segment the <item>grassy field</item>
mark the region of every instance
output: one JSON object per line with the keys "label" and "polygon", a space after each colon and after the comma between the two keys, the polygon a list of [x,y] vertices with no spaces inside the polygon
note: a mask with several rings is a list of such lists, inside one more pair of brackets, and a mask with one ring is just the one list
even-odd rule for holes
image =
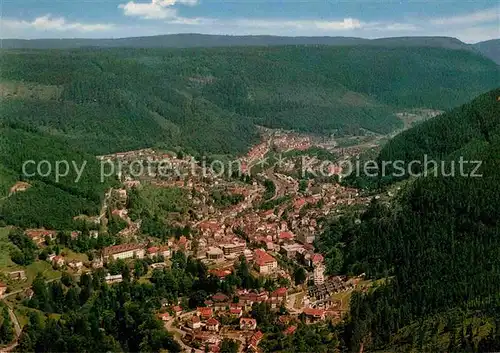
{"label": "grassy field", "polygon": [[37,261],[32,264],[26,267],[26,273],[28,278],[28,282],[31,283],[38,273],[42,273],[47,280],[55,279],[61,277],[61,272],[53,269],[51,264],[45,261]]}
{"label": "grassy field", "polygon": [[20,268],[21,267],[12,262],[10,258],[10,251],[16,247],[9,241],[8,236],[10,230],[9,226],[4,228],[0,228],[0,271],[12,271]]}
{"label": "grassy field", "polygon": [[69,261],[75,260],[85,262],[89,261],[88,260],[88,256],[85,254],[81,253],[77,253],[67,248],[63,248],[62,251],[65,255],[64,257]]}

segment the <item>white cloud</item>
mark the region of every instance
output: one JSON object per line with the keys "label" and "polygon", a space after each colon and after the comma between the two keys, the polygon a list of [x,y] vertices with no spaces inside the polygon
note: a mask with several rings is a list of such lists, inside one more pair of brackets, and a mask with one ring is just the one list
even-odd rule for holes
{"label": "white cloud", "polygon": [[342,20],[344,21],[318,21],[314,23],[317,28],[327,30],[347,30],[361,28],[363,25],[361,21],[357,19],[351,18],[346,18]]}
{"label": "white cloud", "polygon": [[123,9],[124,15],[128,16],[139,17],[145,19],[161,19],[174,18],[178,15],[176,9],[165,7],[153,2],[151,3],[136,3],[131,1],[126,4],[120,4],[119,8]]}
{"label": "white cloud", "polygon": [[151,0],[151,3],[139,3],[132,1],[125,4],[120,4],[118,7],[124,11],[124,15],[128,16],[137,17],[144,19],[152,19],[156,20],[163,19],[173,19],[177,18],[177,10],[171,6],[178,4],[193,6],[197,4],[197,0]]}
{"label": "white cloud", "polygon": [[299,20],[277,19],[234,19],[220,20],[212,18],[197,18],[193,22],[192,19],[182,18],[177,18],[174,20],[166,22],[170,23],[205,26],[208,25],[214,25],[223,28],[225,27],[238,29],[242,34],[246,33],[275,34],[277,30],[280,32],[289,30],[306,31],[343,31],[361,28],[365,25],[359,19],[347,18],[341,20],[334,20],[330,21],[324,20]]}
{"label": "white cloud", "polygon": [[490,22],[497,21],[497,25],[500,21],[499,12],[500,7],[493,8],[475,12],[469,14],[442,18],[431,19],[429,23],[436,25],[470,25]]}
{"label": "white cloud", "polygon": [[1,24],[2,28],[13,30],[20,30],[33,29],[37,31],[50,31],[63,32],[68,31],[85,32],[106,31],[114,28],[114,24],[97,24],[74,22],[69,22],[62,17],[55,18],[48,14],[37,18],[30,22],[30,21],[10,19],[2,19]]}

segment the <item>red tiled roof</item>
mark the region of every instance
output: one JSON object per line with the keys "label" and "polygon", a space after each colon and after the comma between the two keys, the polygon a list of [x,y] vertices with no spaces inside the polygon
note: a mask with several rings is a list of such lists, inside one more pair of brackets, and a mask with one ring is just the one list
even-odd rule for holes
{"label": "red tiled roof", "polygon": [[240,318],[240,326],[241,324],[246,325],[256,325],[256,320],[252,318]]}
{"label": "red tiled roof", "polygon": [[280,232],[279,237],[281,239],[293,239],[294,235],[292,233],[288,232]]}
{"label": "red tiled roof", "polygon": [[286,335],[292,334],[296,331],[297,327],[298,326],[292,326],[288,327],[286,330],[285,329],[283,333]]}
{"label": "red tiled roof", "polygon": [[230,308],[230,314],[234,314],[239,315],[242,311],[242,309],[240,308]]}
{"label": "red tiled roof", "polygon": [[191,322],[194,323],[199,323],[200,321],[199,317],[194,315],[193,317],[192,315]]}
{"label": "red tiled roof", "polygon": [[317,253],[313,255],[311,259],[313,264],[315,264],[323,262],[324,259],[322,255],[318,253]]}
{"label": "red tiled roof", "polygon": [[218,325],[220,323],[214,318],[209,318],[206,323],[207,325],[212,326]]}
{"label": "red tiled roof", "polygon": [[287,292],[287,288],[285,287],[281,287],[272,292],[271,296],[282,297],[282,296],[286,296]]}
{"label": "red tiled roof", "polygon": [[182,308],[179,306],[174,306],[173,309],[174,312],[178,312],[182,311]]}
{"label": "red tiled roof", "polygon": [[257,347],[257,346],[262,338],[263,338],[263,333],[261,331],[257,331],[254,335],[253,334],[250,340],[250,346]]}
{"label": "red tiled roof", "polygon": [[301,207],[306,203],[306,199],[302,198],[300,199],[296,199],[298,200],[294,201],[294,207],[296,208]]}
{"label": "red tiled roof", "polygon": [[309,308],[305,308],[303,311],[304,314],[309,316],[320,317],[324,315],[325,311],[321,309]]}
{"label": "red tiled roof", "polygon": [[147,249],[147,251],[150,255],[151,254],[155,253],[159,251],[159,248],[157,247],[151,247]]}
{"label": "red tiled roof", "polygon": [[256,249],[254,253],[256,263],[260,266],[263,266],[276,261],[273,257],[266,252],[260,249]]}
{"label": "red tiled roof", "polygon": [[269,209],[271,210],[268,210],[264,212],[263,213],[264,216],[269,216],[273,214],[274,214],[274,209]]}
{"label": "red tiled roof", "polygon": [[197,310],[203,318],[204,317],[208,317],[212,316],[212,308],[208,307],[198,307]]}
{"label": "red tiled roof", "polygon": [[231,270],[213,269],[215,270],[210,270],[209,273],[217,277],[222,278],[227,276],[231,274],[232,273]]}
{"label": "red tiled roof", "polygon": [[33,238],[49,236],[54,236],[56,233],[56,231],[41,229],[29,229],[25,231],[25,233],[28,237]]}
{"label": "red tiled roof", "polygon": [[228,298],[225,294],[221,293],[216,293],[216,294],[212,296],[212,300],[218,302],[222,302],[227,300]]}
{"label": "red tiled roof", "polygon": [[124,252],[143,248],[143,244],[120,244],[122,245],[117,245],[104,248],[103,252],[104,256],[107,256]]}
{"label": "red tiled roof", "polygon": [[213,232],[219,231],[221,227],[217,222],[211,221],[206,221],[199,224],[198,227],[203,230],[209,230]]}

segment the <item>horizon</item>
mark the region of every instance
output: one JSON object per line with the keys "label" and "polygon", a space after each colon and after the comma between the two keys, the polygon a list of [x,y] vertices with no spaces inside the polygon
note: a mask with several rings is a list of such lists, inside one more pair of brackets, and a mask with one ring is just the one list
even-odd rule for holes
{"label": "horizon", "polygon": [[58,38],[54,37],[40,38],[0,38],[0,41],[7,41],[11,40],[28,41],[61,40],[115,40],[134,39],[147,38],[188,35],[195,36],[218,37],[260,37],[283,38],[330,38],[362,40],[372,41],[386,39],[404,39],[427,38],[438,38],[456,40],[465,44],[472,45],[484,42],[500,40],[500,38],[489,39],[477,42],[465,42],[456,37],[448,36],[396,36],[371,38],[348,36],[330,36],[326,35],[322,36],[292,35],[257,34],[214,34],[191,32],[181,32],[177,33],[158,34],[143,36],[108,37],[98,37],[94,38],[90,37],[66,37]]}
{"label": "horizon", "polygon": [[495,1],[485,0],[470,2],[455,0],[441,0],[432,2],[356,0],[350,2],[336,1],[315,1],[303,2],[284,0],[262,1],[258,0],[232,1],[210,0],[78,0],[71,2],[62,1],[57,2],[26,0],[4,0],[1,7],[0,38],[6,39],[113,39],[182,34],[195,34],[241,36],[314,37],[350,37],[368,39],[403,37],[446,37],[455,38],[465,43],[474,43],[500,38],[499,4]]}

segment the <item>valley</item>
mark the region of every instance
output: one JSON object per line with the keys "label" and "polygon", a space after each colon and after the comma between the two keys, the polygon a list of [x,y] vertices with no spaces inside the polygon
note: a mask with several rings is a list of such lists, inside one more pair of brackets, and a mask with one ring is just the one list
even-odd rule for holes
{"label": "valley", "polygon": [[[380,39],[348,45],[212,46],[201,48],[125,47],[98,47],[76,48],[62,40],[60,49],[31,49],[12,42],[18,49],[1,49],[0,82],[0,351],[211,352],[482,352],[500,349],[498,172],[500,114],[498,80],[499,66],[472,46],[444,38],[429,39]],[[438,174],[438,164],[449,171],[462,159],[481,162],[481,178]],[[435,162],[436,177],[426,175],[428,158]],[[394,167],[394,160],[402,163],[401,173]]]}

